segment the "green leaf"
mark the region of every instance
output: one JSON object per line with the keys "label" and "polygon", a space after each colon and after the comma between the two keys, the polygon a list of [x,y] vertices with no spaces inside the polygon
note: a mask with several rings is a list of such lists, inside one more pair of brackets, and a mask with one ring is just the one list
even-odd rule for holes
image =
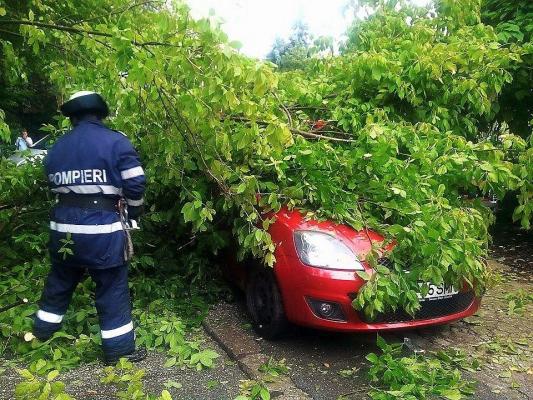
{"label": "green leaf", "polygon": [[271,397],[269,392],[268,389],[263,387],[262,389],[261,387],[260,393],[259,393],[262,400],[270,400]]}
{"label": "green leaf", "polygon": [[356,271],[356,273],[359,277],[365,281],[369,281],[370,280],[370,276],[367,272],[363,271]]}
{"label": "green leaf", "polygon": [[53,370],[49,372],[47,376],[47,379],[49,382],[54,380],[59,375],[59,371],[57,370]]}
{"label": "green leaf", "polygon": [[220,382],[216,380],[209,380],[207,383],[207,387],[208,389],[212,389],[220,385]]}
{"label": "green leaf", "polygon": [[26,369],[21,369],[23,370],[18,370],[19,375],[20,375],[24,378],[28,380],[32,380],[35,379],[33,374],[28,370]]}
{"label": "green leaf", "polygon": [[370,362],[373,364],[376,364],[378,361],[378,356],[374,353],[369,353],[365,358]]}
{"label": "green leaf", "polygon": [[447,399],[450,400],[459,400],[463,398],[463,397],[459,389],[448,389],[442,391],[441,394],[443,396]]}
{"label": "green leaf", "polygon": [[161,400],[172,400],[172,398],[169,392],[167,391],[169,390],[163,390],[161,393]]}
{"label": "green leaf", "polygon": [[45,368],[47,364],[45,360],[41,359],[40,359],[36,361],[35,367],[36,371],[40,371],[44,368]]}
{"label": "green leaf", "polygon": [[169,368],[175,366],[177,362],[177,358],[176,357],[172,357],[168,359],[167,360],[164,365],[165,368]]}
{"label": "green leaf", "polygon": [[172,388],[179,389],[180,389],[184,386],[180,383],[175,381],[168,381],[164,383],[164,386],[168,389]]}

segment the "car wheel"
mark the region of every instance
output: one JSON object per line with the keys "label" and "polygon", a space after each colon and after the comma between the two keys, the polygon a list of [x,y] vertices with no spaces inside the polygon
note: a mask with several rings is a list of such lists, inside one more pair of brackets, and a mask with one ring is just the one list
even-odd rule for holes
{"label": "car wheel", "polygon": [[267,339],[275,339],[282,335],[286,329],[288,325],[283,306],[282,298],[273,271],[264,267],[262,268],[254,268],[249,277],[246,287],[246,295],[247,307],[252,320],[252,325],[255,331],[261,336]]}

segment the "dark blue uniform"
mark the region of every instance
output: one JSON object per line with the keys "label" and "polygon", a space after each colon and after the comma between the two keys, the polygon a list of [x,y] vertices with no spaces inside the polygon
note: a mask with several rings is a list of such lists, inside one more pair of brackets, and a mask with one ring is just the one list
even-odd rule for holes
{"label": "dark blue uniform", "polygon": [[[75,288],[87,270],[96,284],[96,305],[99,316],[103,347],[106,356],[127,354],[134,350],[134,337],[127,277],[127,261],[125,257],[126,233],[117,210],[61,204],[61,200],[52,210],[50,225],[50,252],[52,268],[47,280],[34,325],[34,334],[40,338],[47,338],[59,328]],[[74,129],[60,138],[49,152],[45,161],[46,172],[52,192],[71,197],[97,199],[101,197],[116,200],[126,198],[131,218],[135,218],[142,206],[145,187],[145,176],[138,156],[131,143],[123,134],[109,129],[98,120],[86,120],[80,122]],[[65,245],[74,253],[66,256],[60,250]],[[69,237],[73,244],[61,240]]]}

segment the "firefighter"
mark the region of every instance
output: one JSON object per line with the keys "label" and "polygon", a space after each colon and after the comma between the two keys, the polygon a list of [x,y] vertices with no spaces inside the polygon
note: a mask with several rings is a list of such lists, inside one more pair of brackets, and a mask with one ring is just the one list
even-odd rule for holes
{"label": "firefighter", "polygon": [[51,212],[49,249],[52,263],[34,322],[33,335],[43,341],[49,339],[60,327],[75,288],[87,272],[96,284],[95,302],[99,318],[105,364],[113,364],[123,356],[131,361],[140,361],[146,357],[146,350],[135,348],[129,291],[127,262],[132,250],[129,238],[129,221],[124,208],[118,205],[127,203],[129,218],[136,219],[141,215],[143,208],[143,194],[145,190],[145,176],[138,155],[125,135],[107,128],[102,121],[110,113],[107,104],[99,94],[87,91],[74,93],[61,107],[61,112],[70,119],[73,129],[57,140],[45,159],[45,168],[51,191],[57,195],[57,202]]}

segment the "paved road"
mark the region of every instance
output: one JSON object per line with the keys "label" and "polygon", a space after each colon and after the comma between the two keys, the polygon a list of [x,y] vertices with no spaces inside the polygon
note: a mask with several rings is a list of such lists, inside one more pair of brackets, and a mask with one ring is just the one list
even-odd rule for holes
{"label": "paved road", "polygon": [[[212,309],[206,321],[207,330],[223,343],[224,347],[253,372],[260,364],[257,359],[264,361],[271,357],[277,360],[284,359],[291,368],[290,375],[293,385],[305,392],[310,398],[318,400],[334,400],[340,397],[346,399],[364,399],[369,387],[366,371],[368,366],[365,357],[369,352],[377,351],[375,344],[376,335],[346,334],[336,334],[294,327],[284,339],[271,342],[261,339],[251,330],[243,299],[238,296],[234,304],[220,303]],[[475,400],[519,400],[533,398],[532,342],[533,322],[531,318],[531,305],[522,315],[508,315],[506,294],[521,289],[529,292],[533,291],[533,282],[516,277],[510,268],[497,263],[491,263],[491,267],[503,273],[504,281],[486,294],[481,308],[477,315],[467,320],[441,327],[412,332],[405,332],[416,346],[429,351],[445,350],[456,347],[482,362],[483,369],[474,373],[465,373],[466,377],[479,381]],[[405,334],[401,333],[383,335],[387,341],[402,342]],[[350,377],[342,377],[340,371],[354,370]],[[512,388],[517,383],[517,388]]]}
{"label": "paved road", "polygon": [[[263,362],[271,357],[277,361],[284,359],[290,368],[290,377],[294,385],[314,399],[331,400],[354,392],[355,388],[364,393],[368,392],[368,384],[364,370],[366,354],[375,350],[375,335],[351,335],[322,332],[294,327],[283,339],[272,342],[261,339],[251,330],[242,300],[231,304],[221,303],[214,307],[207,318],[206,325],[207,329],[218,338],[232,355],[244,364],[244,368],[249,367],[251,374],[256,373],[258,367],[261,363],[256,361],[258,357]],[[356,368],[355,372],[348,378],[341,377],[338,372]],[[387,340],[392,340],[393,336],[387,335]],[[399,340],[397,336],[393,340]]]}

